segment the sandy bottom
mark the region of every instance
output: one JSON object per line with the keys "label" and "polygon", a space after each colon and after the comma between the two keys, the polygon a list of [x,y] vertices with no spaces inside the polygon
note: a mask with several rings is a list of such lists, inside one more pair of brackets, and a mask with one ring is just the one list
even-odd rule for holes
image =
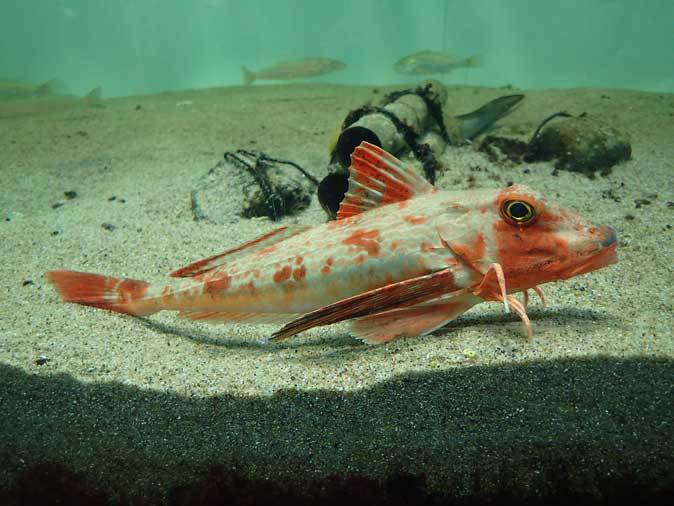
{"label": "sandy bottom", "polygon": [[[169,312],[143,320],[61,303],[42,273],[62,268],[159,281],[172,270],[288,223],[321,224],[326,218],[315,197],[309,210],[281,222],[237,220],[227,227],[192,220],[189,191],[226,150],[255,147],[275,157],[294,160],[320,178],[327,167],[329,144],[347,111],[387,90],[327,85],[214,89],[110,100],[100,109],[80,107],[0,119],[0,241],[3,260],[0,264],[0,483],[16,487],[41,464],[56,465],[106,493],[163,495],[212,471],[301,488],[330,475],[383,479],[415,475],[430,490],[457,495],[496,494],[506,489],[527,495],[573,490],[591,494],[614,483],[634,483],[654,492],[673,485],[674,428],[672,424],[674,336],[672,223],[674,215],[674,95],[610,90],[552,90],[527,92],[523,104],[500,124],[533,129],[542,118],[561,110],[605,119],[632,136],[633,160],[616,167],[611,176],[594,179],[563,171],[553,178],[551,163],[505,167],[492,164],[470,145],[446,152],[449,169],[437,182],[439,188],[498,187],[511,180],[534,187],[560,203],[618,231],[620,263],[594,273],[544,287],[549,307],[533,302],[534,341],[526,342],[519,321],[497,304],[483,304],[433,335],[372,348],[350,337],[342,325],[315,329],[281,344],[265,344],[271,326],[212,326],[178,320]],[[450,87],[450,107],[465,113],[510,90]],[[75,199],[65,199],[66,191],[77,191]],[[635,199],[651,202],[636,209]]]}

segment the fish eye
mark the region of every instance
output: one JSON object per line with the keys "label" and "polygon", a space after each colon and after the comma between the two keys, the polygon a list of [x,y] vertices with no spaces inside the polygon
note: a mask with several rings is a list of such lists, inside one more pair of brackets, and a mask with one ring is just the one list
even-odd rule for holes
{"label": "fish eye", "polygon": [[517,224],[525,224],[531,221],[535,216],[535,209],[528,203],[521,200],[513,200],[511,201],[507,201],[503,204],[502,209],[503,215],[508,219]]}

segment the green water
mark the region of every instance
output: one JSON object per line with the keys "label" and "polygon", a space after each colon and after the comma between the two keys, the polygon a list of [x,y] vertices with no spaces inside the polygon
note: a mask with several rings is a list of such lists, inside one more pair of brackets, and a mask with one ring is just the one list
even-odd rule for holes
{"label": "green water", "polygon": [[339,0],[3,0],[0,18],[0,78],[40,83],[58,77],[71,93],[82,94],[100,85],[105,97],[152,93],[161,91],[241,84],[241,64],[256,69],[286,60],[315,56],[335,58],[347,64],[346,70],[313,79],[348,84],[394,84],[410,80],[393,72],[393,63],[404,55],[425,49],[446,51],[459,56],[481,55],[482,68],[457,70],[445,76],[445,82],[490,86],[512,85],[521,88],[602,87],[674,92],[674,28],[674,2],[670,0],[567,0],[563,2],[548,0]]}

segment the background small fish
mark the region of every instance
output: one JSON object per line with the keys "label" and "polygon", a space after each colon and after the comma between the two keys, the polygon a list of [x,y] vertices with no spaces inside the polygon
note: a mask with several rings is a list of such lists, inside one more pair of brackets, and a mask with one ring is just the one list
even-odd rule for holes
{"label": "background small fish", "polygon": [[43,83],[37,84],[26,82],[10,80],[0,80],[0,100],[7,100],[31,98],[51,96],[63,93],[65,86],[57,78]]}
{"label": "background small fish", "polygon": [[47,95],[43,96],[39,95],[20,99],[6,100],[0,100],[0,119],[5,118],[33,115],[48,114],[84,107],[104,107],[104,102],[101,95],[101,87],[96,87],[90,91],[87,95],[80,97],[72,95]]}
{"label": "background small fish", "polygon": [[242,70],[243,80],[245,85],[250,85],[256,80],[291,80],[322,75],[343,69],[347,66],[344,63],[337,60],[326,58],[307,58],[299,60],[283,62],[263,69],[256,72],[251,71],[242,65]]}
{"label": "background small fish", "polygon": [[443,52],[427,51],[421,51],[402,58],[395,63],[394,68],[398,73],[409,75],[421,75],[444,74],[458,68],[471,68],[481,66],[481,61],[478,55],[465,58],[460,58]]}

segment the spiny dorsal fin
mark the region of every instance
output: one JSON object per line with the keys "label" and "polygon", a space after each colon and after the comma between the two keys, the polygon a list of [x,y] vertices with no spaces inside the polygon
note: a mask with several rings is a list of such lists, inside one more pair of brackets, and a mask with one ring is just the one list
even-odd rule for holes
{"label": "spiny dorsal fin", "polygon": [[297,225],[295,226],[285,226],[275,229],[252,240],[218,254],[197,261],[175,271],[170,274],[173,277],[191,277],[196,276],[225,265],[226,263],[271,246],[308,230],[311,227],[303,225]]}
{"label": "spiny dorsal fin", "polygon": [[337,219],[349,217],[383,205],[406,200],[420,194],[428,192],[433,190],[433,186],[420,176],[410,167],[405,165],[395,157],[381,148],[364,141],[354,151],[351,157],[349,188],[338,210]]}

